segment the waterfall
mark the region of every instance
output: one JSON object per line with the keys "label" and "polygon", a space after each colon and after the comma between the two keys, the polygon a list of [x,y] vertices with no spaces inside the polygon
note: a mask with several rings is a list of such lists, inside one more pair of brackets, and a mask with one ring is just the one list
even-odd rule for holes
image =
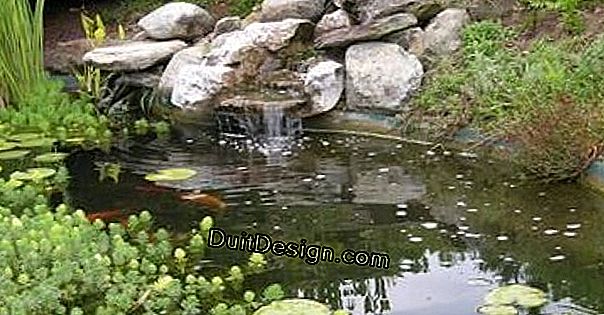
{"label": "waterfall", "polygon": [[239,139],[239,147],[244,147],[248,149],[260,152],[267,156],[279,155],[290,150],[295,141],[296,137],[301,133],[302,127],[302,123],[301,119],[287,112],[286,108],[277,103],[271,103],[261,107],[252,109],[248,108],[241,110],[241,108],[222,108],[216,113],[218,129],[220,133],[221,137],[232,140]]}

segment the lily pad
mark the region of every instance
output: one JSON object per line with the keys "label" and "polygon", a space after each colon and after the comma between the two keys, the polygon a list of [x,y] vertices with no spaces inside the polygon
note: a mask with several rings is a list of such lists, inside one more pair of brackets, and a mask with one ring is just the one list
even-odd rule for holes
{"label": "lily pad", "polygon": [[311,300],[301,299],[289,299],[287,300],[277,301],[272,303],[257,310],[253,315],[330,315],[330,309],[326,306],[320,303]]}
{"label": "lily pad", "polygon": [[172,169],[168,169],[160,170],[156,173],[148,174],[145,178],[146,180],[155,182],[158,181],[179,181],[188,179],[196,175],[198,173],[194,170],[183,168],[174,168]]}
{"label": "lily pad", "polygon": [[514,307],[509,305],[484,305],[486,306],[481,306],[478,310],[479,313],[485,315],[516,315],[518,314],[518,310]]}
{"label": "lily pad", "polygon": [[17,141],[26,141],[41,138],[43,138],[43,135],[38,133],[22,133],[18,134],[15,134],[10,136],[10,139]]}
{"label": "lily pad", "polygon": [[27,150],[13,150],[15,151],[10,151],[0,152],[0,160],[10,160],[23,158],[28,155],[31,151]]}
{"label": "lily pad", "polygon": [[498,288],[490,292],[484,299],[486,305],[516,305],[527,308],[539,307],[547,302],[546,295],[542,290],[524,285],[515,284]]}
{"label": "lily pad", "polygon": [[68,144],[80,144],[84,143],[86,139],[82,137],[76,137],[72,138],[70,138],[63,140]]}
{"label": "lily pad", "polygon": [[44,179],[53,176],[56,172],[56,170],[48,168],[31,168],[25,172],[17,171],[10,175],[11,179],[23,181],[28,180],[36,181]]}
{"label": "lily pad", "polygon": [[0,151],[12,150],[13,149],[18,146],[17,145],[17,144],[12,142],[0,141]]}
{"label": "lily pad", "polygon": [[68,155],[69,154],[63,153],[47,153],[45,154],[39,155],[34,158],[35,163],[36,162],[43,163],[56,163],[61,161],[65,159]]}
{"label": "lily pad", "polygon": [[49,147],[53,145],[56,140],[55,139],[47,138],[38,138],[36,139],[32,139],[21,141],[19,144],[20,147],[25,148]]}

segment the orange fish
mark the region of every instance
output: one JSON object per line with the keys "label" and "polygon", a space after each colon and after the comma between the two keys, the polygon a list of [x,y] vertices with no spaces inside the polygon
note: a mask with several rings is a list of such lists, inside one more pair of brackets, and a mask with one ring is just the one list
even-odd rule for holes
{"label": "orange fish", "polygon": [[98,219],[107,222],[118,220],[123,221],[126,217],[127,219],[127,214],[123,213],[121,210],[117,209],[114,209],[110,210],[99,212],[88,214],[86,216],[89,221],[92,222],[96,221]]}
{"label": "orange fish", "polygon": [[217,197],[208,194],[200,193],[195,194],[189,194],[179,196],[183,200],[185,200],[214,209],[221,210],[227,208],[227,204]]}

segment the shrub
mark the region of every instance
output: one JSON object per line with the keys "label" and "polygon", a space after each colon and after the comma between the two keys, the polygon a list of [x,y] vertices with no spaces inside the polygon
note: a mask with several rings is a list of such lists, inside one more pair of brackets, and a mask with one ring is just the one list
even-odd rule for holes
{"label": "shrub", "polygon": [[35,86],[45,79],[43,63],[43,18],[44,0],[37,0],[34,12],[28,0],[5,0],[0,7],[0,79],[0,106],[15,102],[20,102],[26,95],[30,87]]}

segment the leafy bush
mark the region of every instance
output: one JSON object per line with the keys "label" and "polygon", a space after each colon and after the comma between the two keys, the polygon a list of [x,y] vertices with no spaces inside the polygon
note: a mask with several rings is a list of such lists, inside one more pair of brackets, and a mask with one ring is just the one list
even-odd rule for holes
{"label": "leafy bush", "polygon": [[597,39],[587,46],[572,41],[554,42],[541,41],[536,43],[527,52],[508,47],[507,43],[514,37],[514,32],[494,22],[480,22],[467,27],[464,32],[464,47],[460,58],[441,63],[429,78],[424,89],[413,105],[423,113],[435,118],[437,128],[448,127],[455,130],[468,125],[482,130],[495,138],[512,140],[519,148],[519,161],[529,169],[542,176],[558,179],[575,176],[590,163],[586,157],[599,150],[604,122],[596,118],[604,116],[604,109],[601,102],[604,96],[601,86],[604,82],[604,38]]}
{"label": "leafy bush", "polygon": [[29,88],[36,85],[45,80],[45,76],[43,64],[44,49],[43,36],[43,16],[44,0],[37,0],[34,12],[28,0],[5,0],[0,7],[0,79],[0,108],[9,103],[20,102],[26,95]]}
{"label": "leafy bush", "polygon": [[544,10],[560,12],[565,25],[569,30],[577,33],[582,31],[584,27],[580,11],[582,4],[589,2],[593,2],[595,1],[573,0],[523,0],[520,2],[528,8],[536,11],[539,10]]}

